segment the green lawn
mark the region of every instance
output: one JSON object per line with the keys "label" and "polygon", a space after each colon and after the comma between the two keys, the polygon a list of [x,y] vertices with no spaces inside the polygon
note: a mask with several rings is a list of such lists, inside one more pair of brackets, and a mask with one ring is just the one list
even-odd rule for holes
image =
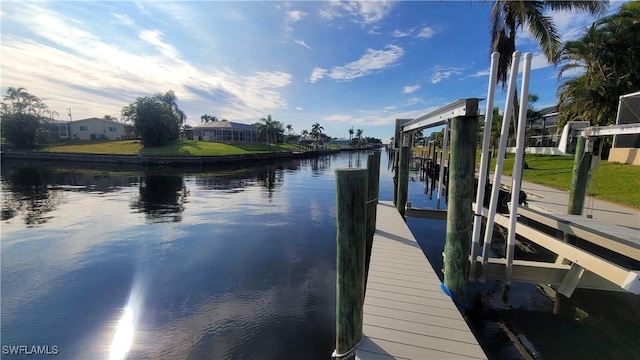
{"label": "green lawn", "polygon": [[292,151],[303,151],[305,147],[295,144],[277,144],[273,145],[261,144],[229,144],[201,141],[179,141],[158,147],[150,148],[143,148],[139,140],[129,140],[125,141],[99,141],[73,142],[62,144],[58,144],[47,146],[41,151],[52,152],[83,153],[92,154],[107,154],[130,155],[140,154],[150,156],[182,156],[237,155],[255,153],[262,153]]}
{"label": "green lawn", "polygon": [[[626,164],[610,163],[606,161],[601,161],[598,166],[593,170],[589,188],[587,194],[602,199],[640,208],[640,166],[634,166]],[[530,168],[523,171],[523,179],[536,183],[560,189],[570,189],[574,158],[570,156],[537,155],[527,154],[525,158]],[[503,173],[511,175],[513,171],[514,155],[510,153],[505,161]],[[494,158],[491,164],[495,164]]]}
{"label": "green lawn", "polygon": [[[595,196],[600,199],[607,200],[637,208],[640,208],[640,166],[635,166],[624,164],[610,163],[606,161],[601,161],[597,168],[593,171],[588,192],[588,196]],[[560,156],[527,154],[525,158],[530,168],[524,170],[523,179],[527,181],[559,189],[569,190],[570,186],[574,161],[573,156]],[[514,154],[507,154],[503,168],[503,173],[511,176],[513,174]],[[479,164],[480,156],[479,149],[476,153],[476,164]],[[414,149],[414,154],[421,155],[422,148]],[[495,159],[491,159],[490,169],[495,169]]]}

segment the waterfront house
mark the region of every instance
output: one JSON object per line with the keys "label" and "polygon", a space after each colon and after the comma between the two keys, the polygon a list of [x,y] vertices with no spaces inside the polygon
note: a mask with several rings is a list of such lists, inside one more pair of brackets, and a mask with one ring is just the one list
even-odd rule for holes
{"label": "waterfront house", "polygon": [[69,139],[74,140],[123,140],[128,138],[125,128],[125,124],[111,120],[109,120],[102,118],[97,118],[89,118],[68,122],[69,131]]}
{"label": "waterfront house", "polygon": [[234,142],[258,142],[258,135],[256,125],[245,124],[223,120],[221,121],[210,122],[193,126],[193,139],[203,141]]}
{"label": "waterfront house", "polygon": [[[624,163],[635,165],[640,165],[640,134],[614,135],[613,145],[609,155],[609,161]],[[616,119],[616,125],[621,125],[636,124],[640,123],[640,91],[622,96],[619,99],[618,113]]]}
{"label": "waterfront house", "polygon": [[60,120],[46,119],[48,120],[41,120],[41,127],[48,131],[48,142],[56,142],[65,141],[69,139],[69,122]]}

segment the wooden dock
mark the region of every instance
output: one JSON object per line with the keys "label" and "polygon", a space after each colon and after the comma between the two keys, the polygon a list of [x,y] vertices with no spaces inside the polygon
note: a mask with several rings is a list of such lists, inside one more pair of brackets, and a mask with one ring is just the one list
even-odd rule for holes
{"label": "wooden dock", "polygon": [[364,322],[363,329],[364,337],[357,351],[357,359],[486,359],[486,356],[451,298],[446,295],[441,288],[441,282],[407,226],[391,202],[382,201],[378,204],[376,230],[373,243],[370,267],[364,304]]}

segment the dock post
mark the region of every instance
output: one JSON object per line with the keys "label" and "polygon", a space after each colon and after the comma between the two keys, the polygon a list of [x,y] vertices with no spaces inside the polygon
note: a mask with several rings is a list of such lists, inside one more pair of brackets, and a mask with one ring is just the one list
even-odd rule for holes
{"label": "dock post", "polygon": [[397,173],[398,182],[397,185],[396,207],[403,218],[405,216],[406,208],[406,204],[408,197],[409,164],[410,153],[410,149],[408,145],[408,139],[405,138],[400,149],[399,163]]}
{"label": "dock post", "polygon": [[353,357],[362,338],[363,318],[363,309],[365,282],[366,209],[367,197],[367,169],[336,169],[336,208],[337,232],[336,293],[336,343],[332,357],[336,359],[349,359]]}
{"label": "dock post", "polygon": [[368,277],[368,273],[371,255],[372,244],[375,231],[379,190],[380,158],[380,151],[374,151],[373,154],[369,155],[367,161],[368,181],[367,190],[367,196],[366,245],[365,272],[365,290]]}
{"label": "dock post", "polygon": [[465,296],[469,270],[469,258],[473,219],[472,206],[474,193],[475,171],[475,160],[477,125],[477,117],[471,116],[467,117],[456,117],[451,120],[451,152],[448,172],[449,172],[448,204],[444,267],[444,285],[449,290],[456,301],[463,301]]}
{"label": "dock post", "polygon": [[570,190],[570,195],[568,207],[568,214],[576,215],[580,215],[582,214],[588,186],[588,177],[592,159],[592,152],[585,151],[586,145],[586,138],[580,135],[577,140]]}
{"label": "dock post", "polygon": [[399,153],[399,149],[394,149],[393,166],[393,202],[394,206],[397,206],[398,176],[398,171]]}

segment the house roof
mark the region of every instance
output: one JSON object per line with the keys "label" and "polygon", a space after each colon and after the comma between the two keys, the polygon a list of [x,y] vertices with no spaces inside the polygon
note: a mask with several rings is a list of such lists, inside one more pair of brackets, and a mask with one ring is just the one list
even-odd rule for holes
{"label": "house roof", "polygon": [[72,121],[71,123],[79,123],[88,121],[92,120],[93,121],[97,120],[116,125],[120,125],[124,126],[125,124],[123,123],[111,120],[108,120],[103,118],[91,117],[93,118],[89,118]]}
{"label": "house roof", "polygon": [[254,131],[257,130],[254,124],[246,124],[234,122],[226,121],[217,121],[196,125],[192,127],[195,129],[225,129],[246,130],[250,130]]}
{"label": "house roof", "polygon": [[69,121],[62,120],[48,119],[40,119],[40,122],[52,125],[67,124],[69,124]]}
{"label": "house roof", "polygon": [[547,107],[537,111],[539,116],[538,116],[534,119],[538,119],[556,114],[558,111],[558,106],[556,105],[548,107]]}

